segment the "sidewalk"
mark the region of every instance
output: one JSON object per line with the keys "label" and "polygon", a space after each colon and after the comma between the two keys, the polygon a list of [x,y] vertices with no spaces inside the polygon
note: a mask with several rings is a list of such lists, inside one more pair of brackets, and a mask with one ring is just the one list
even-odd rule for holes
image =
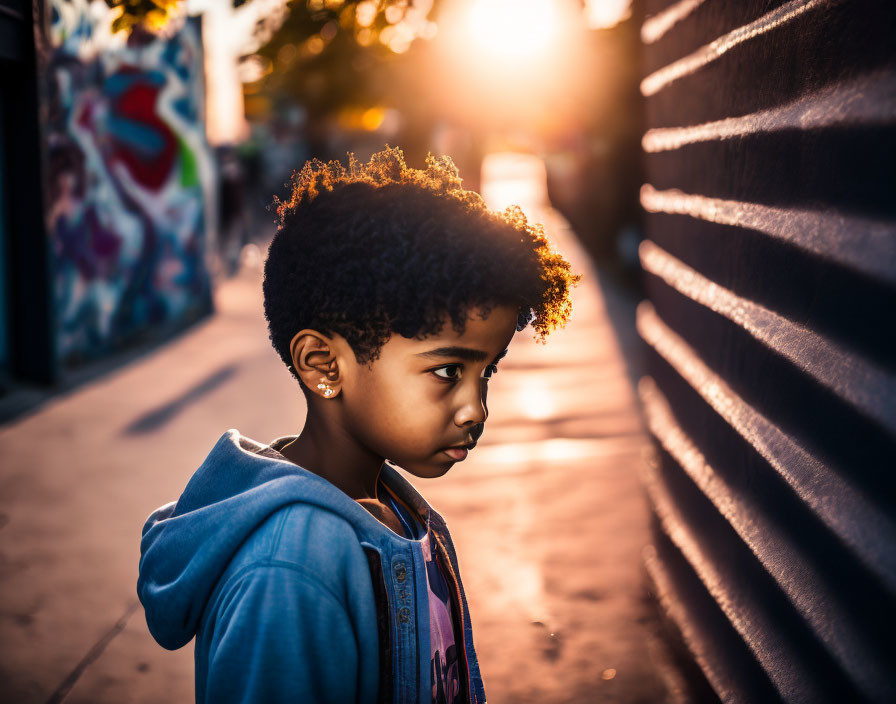
{"label": "sidewalk", "polygon": [[[140,528],[147,513],[176,496],[222,431],[234,426],[250,437],[266,440],[301,429],[304,412],[302,395],[270,347],[261,311],[260,276],[256,270],[224,283],[217,294],[218,314],[169,344],[90,385],[48,402],[36,413],[0,428],[0,558],[0,629],[2,702],[116,703],[192,702],[192,644],[175,653],[162,650],[149,636],[135,593]],[[591,267],[559,216],[547,212],[547,229],[586,278],[575,292],[573,321],[543,346],[532,342],[530,332],[519,334],[489,389],[490,419],[478,448],[442,480],[413,480],[429,500],[447,517],[458,548],[487,690],[491,704],[538,702],[663,702],[666,697],[654,654],[654,626],[643,585],[640,551],[648,541],[647,513],[638,478],[645,438],[635,408],[634,396]]]}

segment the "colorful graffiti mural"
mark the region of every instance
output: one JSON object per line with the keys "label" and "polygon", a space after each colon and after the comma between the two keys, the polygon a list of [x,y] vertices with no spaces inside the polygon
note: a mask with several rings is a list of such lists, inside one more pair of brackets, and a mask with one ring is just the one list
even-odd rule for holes
{"label": "colorful graffiti mural", "polygon": [[102,4],[77,0],[52,0],[52,48],[43,72],[46,119],[47,226],[54,243],[59,355],[68,363],[106,353],[140,336],[162,332],[209,309],[210,285],[205,256],[214,210],[213,157],[205,138],[202,41],[198,20],[188,20],[162,38],[136,32],[126,41],[108,30],[112,18]]}

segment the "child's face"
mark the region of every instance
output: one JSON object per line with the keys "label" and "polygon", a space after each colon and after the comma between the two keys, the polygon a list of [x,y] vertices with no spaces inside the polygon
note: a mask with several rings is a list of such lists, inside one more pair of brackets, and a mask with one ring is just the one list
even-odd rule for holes
{"label": "child's face", "polygon": [[493,309],[484,321],[475,312],[468,318],[464,332],[459,335],[448,323],[439,334],[420,340],[394,335],[383,345],[379,357],[369,365],[343,360],[341,385],[346,430],[369,450],[393,462],[418,477],[439,477],[467,455],[464,450],[447,448],[475,442],[487,417],[486,399],[488,380],[511,340],[516,328],[518,312],[516,308],[501,306]]}

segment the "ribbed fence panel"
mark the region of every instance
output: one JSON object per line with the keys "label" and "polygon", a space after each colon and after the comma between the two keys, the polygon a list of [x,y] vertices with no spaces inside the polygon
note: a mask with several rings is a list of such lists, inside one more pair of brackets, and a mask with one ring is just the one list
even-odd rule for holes
{"label": "ribbed fence panel", "polygon": [[641,191],[647,234],[640,253],[649,298],[638,309],[638,331],[649,347],[648,373],[638,388],[657,451],[644,476],[655,519],[655,540],[646,562],[659,601],[718,698],[726,702],[896,702],[896,360],[896,5],[892,0],[680,0],[648,1],[642,31],[647,129],[642,141],[648,179]]}

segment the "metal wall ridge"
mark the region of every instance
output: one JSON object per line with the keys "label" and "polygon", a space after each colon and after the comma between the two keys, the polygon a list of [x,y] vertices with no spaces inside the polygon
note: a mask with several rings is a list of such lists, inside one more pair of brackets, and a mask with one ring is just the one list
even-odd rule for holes
{"label": "metal wall ridge", "polygon": [[643,269],[657,276],[683,295],[733,322],[766,347],[783,357],[868,417],[882,424],[891,434],[896,434],[896,405],[892,401],[896,396],[896,375],[879,368],[871,362],[816,333],[750,300],[737,295],[694,270],[649,240],[644,240],[638,250]]}
{"label": "metal wall ridge", "polygon": [[641,83],[641,92],[646,98],[654,95],[681,77],[695,72],[737,46],[769,32],[820,6],[836,3],[842,0],[793,0],[767,13],[749,24],[739,27],[716,39],[693,52],[647,76]]}
{"label": "metal wall ridge", "polygon": [[645,343],[645,375],[638,390],[657,459],[644,476],[653,514],[654,551],[644,558],[662,605],[704,675],[694,674],[693,704],[711,701],[704,679],[724,702],[895,702],[896,693],[896,461],[896,356],[891,342],[896,293],[896,1],[887,0],[646,0],[641,30],[645,126],[641,140],[645,176],[640,195],[646,229],[639,253],[647,298],[638,309],[636,326]]}
{"label": "metal wall ridge", "polygon": [[684,215],[714,223],[745,228],[765,234],[888,283],[896,283],[896,222],[830,211],[778,207],[748,202],[729,200],[682,192],[676,189],[658,190],[648,183],[642,187],[640,197],[642,205],[647,212]]}
{"label": "metal wall ridge", "polygon": [[705,141],[718,141],[763,132],[773,132],[788,129],[808,130],[832,127],[886,125],[896,123],[896,77],[892,72],[879,70],[841,84],[827,86],[784,105],[748,114],[695,125],[672,127],[655,127],[647,131],[642,138],[642,148],[649,153],[674,150],[687,145]]}
{"label": "metal wall ridge", "polygon": [[[890,673],[892,664],[888,658],[882,658],[876,647],[875,639],[856,625],[850,617],[852,603],[836,591],[839,572],[827,575],[805,555],[805,550],[769,516],[759,497],[735,488],[713,468],[679,424],[667,400],[651,377],[644,377],[637,388],[644,408],[648,428],[661,446],[732,528],[797,610],[826,649],[855,682],[860,683],[867,692],[875,692],[892,684]],[[804,589],[804,584],[814,584],[811,592]],[[648,489],[655,479],[648,477]],[[870,664],[872,672],[864,671]]]}
{"label": "metal wall ridge", "polygon": [[650,42],[642,35],[641,39],[649,49],[644,66],[645,76],[682,57],[735,28],[748,24],[790,0],[764,0],[760,3],[741,2],[733,3],[722,0],[703,0],[694,4],[672,0],[644,0],[643,4],[647,15],[642,27],[648,26],[648,38],[652,40],[658,30],[662,30],[662,35]]}
{"label": "metal wall ridge", "polygon": [[646,20],[643,24],[641,30],[641,39],[646,44],[651,44],[661,39],[673,26],[687,17],[706,0],[679,0]]}
{"label": "metal wall ridge", "polygon": [[755,588],[756,570],[763,568],[745,561],[736,551],[719,544],[719,535],[713,532],[702,534],[693,527],[658,471],[647,465],[644,481],[652,509],[659,519],[662,529],[688,563],[718,607],[740,636],[779,693],[784,697],[798,693],[801,700],[815,702],[840,702],[851,686],[831,660],[824,669],[818,668],[819,654],[810,652],[799,635],[800,625],[796,613],[787,620],[782,608],[774,608],[775,594]]}
{"label": "metal wall ridge", "polygon": [[745,647],[737,634],[724,617],[693,571],[664,533],[654,544],[644,550],[644,561],[653,591],[666,615],[672,623],[708,682],[719,698],[727,704],[770,704],[783,701],[763,670]]}
{"label": "metal wall ridge", "polygon": [[890,515],[880,510],[835,471],[814,457],[733,391],[725,381],[709,368],[689,345],[660,319],[650,303],[644,301],[638,308],[636,324],[641,336],[706,402],[731,427],[782,477],[828,528],[853,550],[867,568],[881,579],[892,593],[896,594],[896,527]]}

